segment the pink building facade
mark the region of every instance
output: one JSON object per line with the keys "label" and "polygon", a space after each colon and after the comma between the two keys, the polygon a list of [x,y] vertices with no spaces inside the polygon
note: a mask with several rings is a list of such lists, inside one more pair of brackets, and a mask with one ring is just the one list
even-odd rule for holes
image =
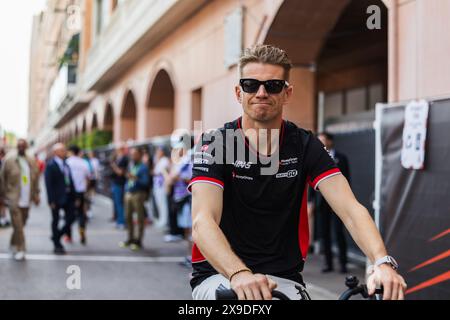
{"label": "pink building facade", "polygon": [[321,129],[328,119],[352,114],[373,112],[376,102],[393,102],[428,97],[450,95],[450,33],[446,32],[450,14],[450,2],[445,0],[421,1],[415,0],[234,0],[94,1],[84,0],[82,7],[82,29],[80,37],[80,61],[76,94],[69,104],[60,110],[56,120],[52,125],[57,132],[57,137],[46,141],[47,146],[57,140],[66,142],[77,135],[95,129],[113,131],[113,142],[139,140],[171,134],[174,129],[181,128],[193,129],[193,121],[202,121],[204,129],[217,127],[241,115],[241,108],[234,96],[234,87],[238,82],[237,58],[243,48],[259,43],[278,45],[287,51],[294,64],[290,81],[294,86],[294,99],[285,109],[285,118],[311,130]]}

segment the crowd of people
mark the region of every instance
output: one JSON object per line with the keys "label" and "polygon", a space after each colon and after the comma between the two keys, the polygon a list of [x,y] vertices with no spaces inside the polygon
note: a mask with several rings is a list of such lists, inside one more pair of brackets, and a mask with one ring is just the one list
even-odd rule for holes
{"label": "crowd of people", "polygon": [[170,156],[163,146],[158,146],[152,155],[146,149],[134,148],[130,149],[124,144],[118,146],[109,164],[112,172],[110,176],[112,197],[114,205],[114,213],[112,219],[120,230],[127,229],[127,238],[118,244],[123,248],[129,248],[134,251],[142,248],[145,226],[150,223],[165,233],[164,242],[170,242],[187,241],[187,254],[183,264],[190,268],[191,262],[191,250],[192,246],[191,231],[192,224],[191,215],[191,196],[187,189],[192,174],[191,153],[191,144],[181,137],[176,141],[171,141],[171,152]]}
{"label": "crowd of people", "polygon": [[[192,141],[186,143],[181,136],[177,141],[172,141],[170,150],[171,154],[162,146],[157,147],[151,155],[147,149],[135,147],[130,148],[125,144],[118,145],[108,163],[100,163],[93,152],[85,152],[75,145],[67,146],[59,142],[54,145],[46,162],[27,154],[28,142],[22,138],[17,142],[17,148],[7,153],[1,148],[0,153],[0,226],[5,228],[11,225],[13,230],[10,246],[12,257],[16,260],[24,260],[26,251],[24,228],[28,218],[29,210],[33,203],[39,206],[40,200],[39,178],[44,177],[48,204],[51,212],[51,238],[55,254],[66,254],[64,244],[74,243],[73,226],[78,223],[79,242],[83,245],[87,245],[87,225],[93,214],[91,206],[99,179],[109,179],[113,205],[112,220],[118,230],[126,230],[126,238],[119,243],[120,247],[136,251],[143,248],[144,231],[147,225],[151,224],[164,232],[164,242],[187,241],[187,254],[183,265],[190,267],[192,242],[191,237],[191,196],[187,189],[192,170],[191,153]],[[108,168],[102,172],[110,172],[107,176],[99,174],[102,166]]]}
{"label": "crowd of people", "polygon": [[[0,209],[0,227],[5,228],[11,225],[14,229],[10,246],[14,259],[21,260],[25,258],[25,239],[23,231],[31,204],[40,202],[39,177],[44,174],[48,201],[52,213],[51,236],[55,254],[65,254],[63,243],[73,243],[72,227],[77,221],[80,243],[86,246],[87,240],[86,224],[93,216],[91,204],[99,180],[106,178],[100,175],[100,162],[92,151],[86,153],[74,144],[67,149],[64,144],[58,143],[53,146],[51,155],[45,164],[36,154],[34,158],[27,156],[27,141],[20,139],[17,145],[17,149],[7,154],[4,149],[0,149],[1,186]],[[151,155],[147,149],[134,147],[130,149],[126,144],[119,144],[108,164],[110,173],[107,177],[110,181],[113,210],[111,219],[118,230],[127,230],[127,238],[119,243],[120,247],[136,251],[142,249],[145,227],[150,224],[164,232],[164,242],[186,241],[188,245],[184,265],[190,267],[192,244],[191,196],[187,188],[192,175],[191,148],[181,137],[171,142],[171,149],[159,145]],[[331,247],[332,232],[338,245],[340,269],[342,273],[347,273],[347,246],[342,224],[335,216],[327,203],[319,194],[310,189],[309,204],[310,221],[314,221],[311,230],[312,240],[318,241],[325,258],[323,272],[334,271]],[[328,133],[322,133],[317,136],[331,153],[344,175],[349,179],[348,161],[344,155],[334,150],[333,136]],[[64,212],[64,226],[59,228],[60,211]],[[6,214],[9,207],[10,220]]]}

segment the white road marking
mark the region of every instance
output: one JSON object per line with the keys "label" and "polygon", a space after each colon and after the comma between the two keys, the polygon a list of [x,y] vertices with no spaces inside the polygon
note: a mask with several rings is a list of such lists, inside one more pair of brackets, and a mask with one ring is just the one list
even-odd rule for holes
{"label": "white road marking", "polygon": [[[98,262],[120,262],[143,263],[172,263],[183,262],[185,259],[185,257],[140,257],[118,256],[97,256],[91,255],[64,255],[40,254],[26,254],[26,260],[33,261],[75,261]],[[0,254],[0,260],[12,260],[11,254]]]}
{"label": "white road marking", "polygon": [[339,296],[339,295],[322,287],[315,285],[312,284],[307,282],[306,285],[307,291],[310,295],[313,301],[314,300],[337,300]]}

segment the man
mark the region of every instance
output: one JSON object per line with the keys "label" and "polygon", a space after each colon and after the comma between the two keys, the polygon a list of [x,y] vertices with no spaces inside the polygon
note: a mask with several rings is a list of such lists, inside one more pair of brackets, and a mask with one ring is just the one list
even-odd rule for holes
{"label": "man", "polygon": [[[5,204],[3,202],[3,196],[1,192],[0,193],[0,228],[5,228],[10,226],[10,223],[7,217]],[[0,168],[1,170],[3,160],[6,154],[6,153],[4,149],[0,147]],[[1,187],[1,183],[2,183],[0,179],[0,189]],[[1,180],[1,175],[0,178]]]}
{"label": "man", "polygon": [[[158,215],[157,227],[165,230],[168,224],[169,207],[167,194],[165,186],[165,175],[168,176],[168,172],[170,168],[170,162],[169,158],[165,155],[163,147],[160,146],[156,149],[154,158],[153,179],[153,197],[155,205]],[[171,236],[170,234],[166,234],[165,236]]]}
{"label": "man", "polygon": [[114,211],[116,214],[116,227],[121,230],[125,229],[124,197],[126,178],[126,174],[128,166],[129,160],[126,154],[127,152],[126,147],[123,143],[116,149],[116,153],[114,159],[111,163],[112,174],[111,176],[112,188],[112,192],[114,207]]}
{"label": "man", "polygon": [[17,150],[7,155],[3,162],[0,173],[1,188],[0,195],[3,195],[3,201],[9,208],[13,229],[10,245],[14,260],[24,260],[26,249],[24,230],[28,217],[31,204],[32,201],[38,206],[40,202],[39,191],[39,173],[34,159],[26,154],[28,146],[27,141],[23,139],[19,139],[17,145]]}
{"label": "man", "polygon": [[192,257],[194,271],[191,283],[194,299],[214,299],[216,289],[221,285],[233,289],[241,300],[271,299],[271,292],[275,287],[293,299],[301,299],[295,286],[303,285],[301,274],[309,245],[308,224],[306,208],[306,183],[319,190],[349,230],[352,236],[375,266],[373,274],[368,279],[369,292],[373,294],[377,285],[384,285],[384,299],[403,299],[406,285],[402,277],[397,274],[395,260],[388,256],[380,235],[367,210],[357,202],[347,182],[318,139],[311,133],[282,118],[283,107],[289,102],[294,88],[288,83],[291,62],[283,50],[268,45],[258,45],[245,51],[239,65],[241,79],[235,89],[236,96],[243,108],[242,117],[227,124],[222,128],[203,135],[195,150],[193,177],[190,185],[192,193],[193,238],[194,242]]}
{"label": "man", "polygon": [[[75,218],[74,214],[75,188],[70,169],[65,160],[67,152],[64,144],[58,143],[52,147],[53,156],[46,165],[45,174],[45,182],[47,191],[48,203],[51,209],[52,215],[52,239],[54,246],[54,253],[60,255],[65,254],[65,250],[60,241],[62,236],[70,233],[71,225]],[[61,209],[64,210],[65,216],[65,223],[62,229],[59,228],[59,213]]]}
{"label": "man", "polygon": [[[84,159],[79,156],[81,151],[79,147],[75,145],[71,145],[69,149],[70,153],[68,158],[66,162],[69,167],[73,181],[75,190],[74,200],[75,210],[75,216],[78,220],[79,226],[80,241],[84,246],[86,243],[86,221],[87,219],[85,207],[85,199],[89,181],[90,177],[90,171],[87,163]],[[72,242],[71,229],[69,229],[69,233],[67,234],[68,242]]]}
{"label": "man", "polygon": [[[342,222],[333,212],[331,208],[320,192],[312,192],[311,202],[312,201],[311,210],[316,212],[316,216],[318,224],[323,251],[325,258],[325,265],[321,272],[326,273],[334,271],[333,260],[333,254],[331,248],[332,243],[331,238],[331,232],[333,228],[339,252],[340,272],[344,274],[347,273],[347,245]],[[335,150],[334,145],[334,138],[330,133],[324,132],[318,135],[318,138],[326,148],[331,156],[346,179],[350,182],[350,172],[347,157],[343,154]]]}
{"label": "man", "polygon": [[88,164],[90,171],[90,176],[88,185],[87,198],[86,196],[87,202],[86,206],[88,219],[93,217],[92,209],[91,208],[94,196],[96,192],[97,182],[100,177],[100,162],[98,158],[96,158],[94,152],[90,151],[85,157],[86,163]]}
{"label": "man", "polygon": [[[131,161],[128,172],[126,174],[127,180],[126,184],[125,203],[125,207],[128,230],[128,240],[119,244],[122,247],[128,247],[134,251],[141,249],[144,232],[145,222],[145,213],[144,202],[146,201],[149,182],[149,171],[147,166],[142,161],[142,151],[137,148],[133,148],[131,152]],[[138,236],[135,235],[135,226],[133,222],[133,216],[135,212],[137,214],[138,230]]]}

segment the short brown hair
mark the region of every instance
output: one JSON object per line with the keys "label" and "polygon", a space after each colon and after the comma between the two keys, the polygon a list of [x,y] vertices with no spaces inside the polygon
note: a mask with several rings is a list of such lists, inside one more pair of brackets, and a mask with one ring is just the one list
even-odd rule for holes
{"label": "short brown hair", "polygon": [[239,62],[239,68],[240,74],[242,77],[243,68],[249,63],[262,63],[280,66],[284,69],[284,74],[285,80],[289,80],[289,73],[292,67],[292,63],[285,51],[275,46],[259,44],[246,49],[241,56]]}

